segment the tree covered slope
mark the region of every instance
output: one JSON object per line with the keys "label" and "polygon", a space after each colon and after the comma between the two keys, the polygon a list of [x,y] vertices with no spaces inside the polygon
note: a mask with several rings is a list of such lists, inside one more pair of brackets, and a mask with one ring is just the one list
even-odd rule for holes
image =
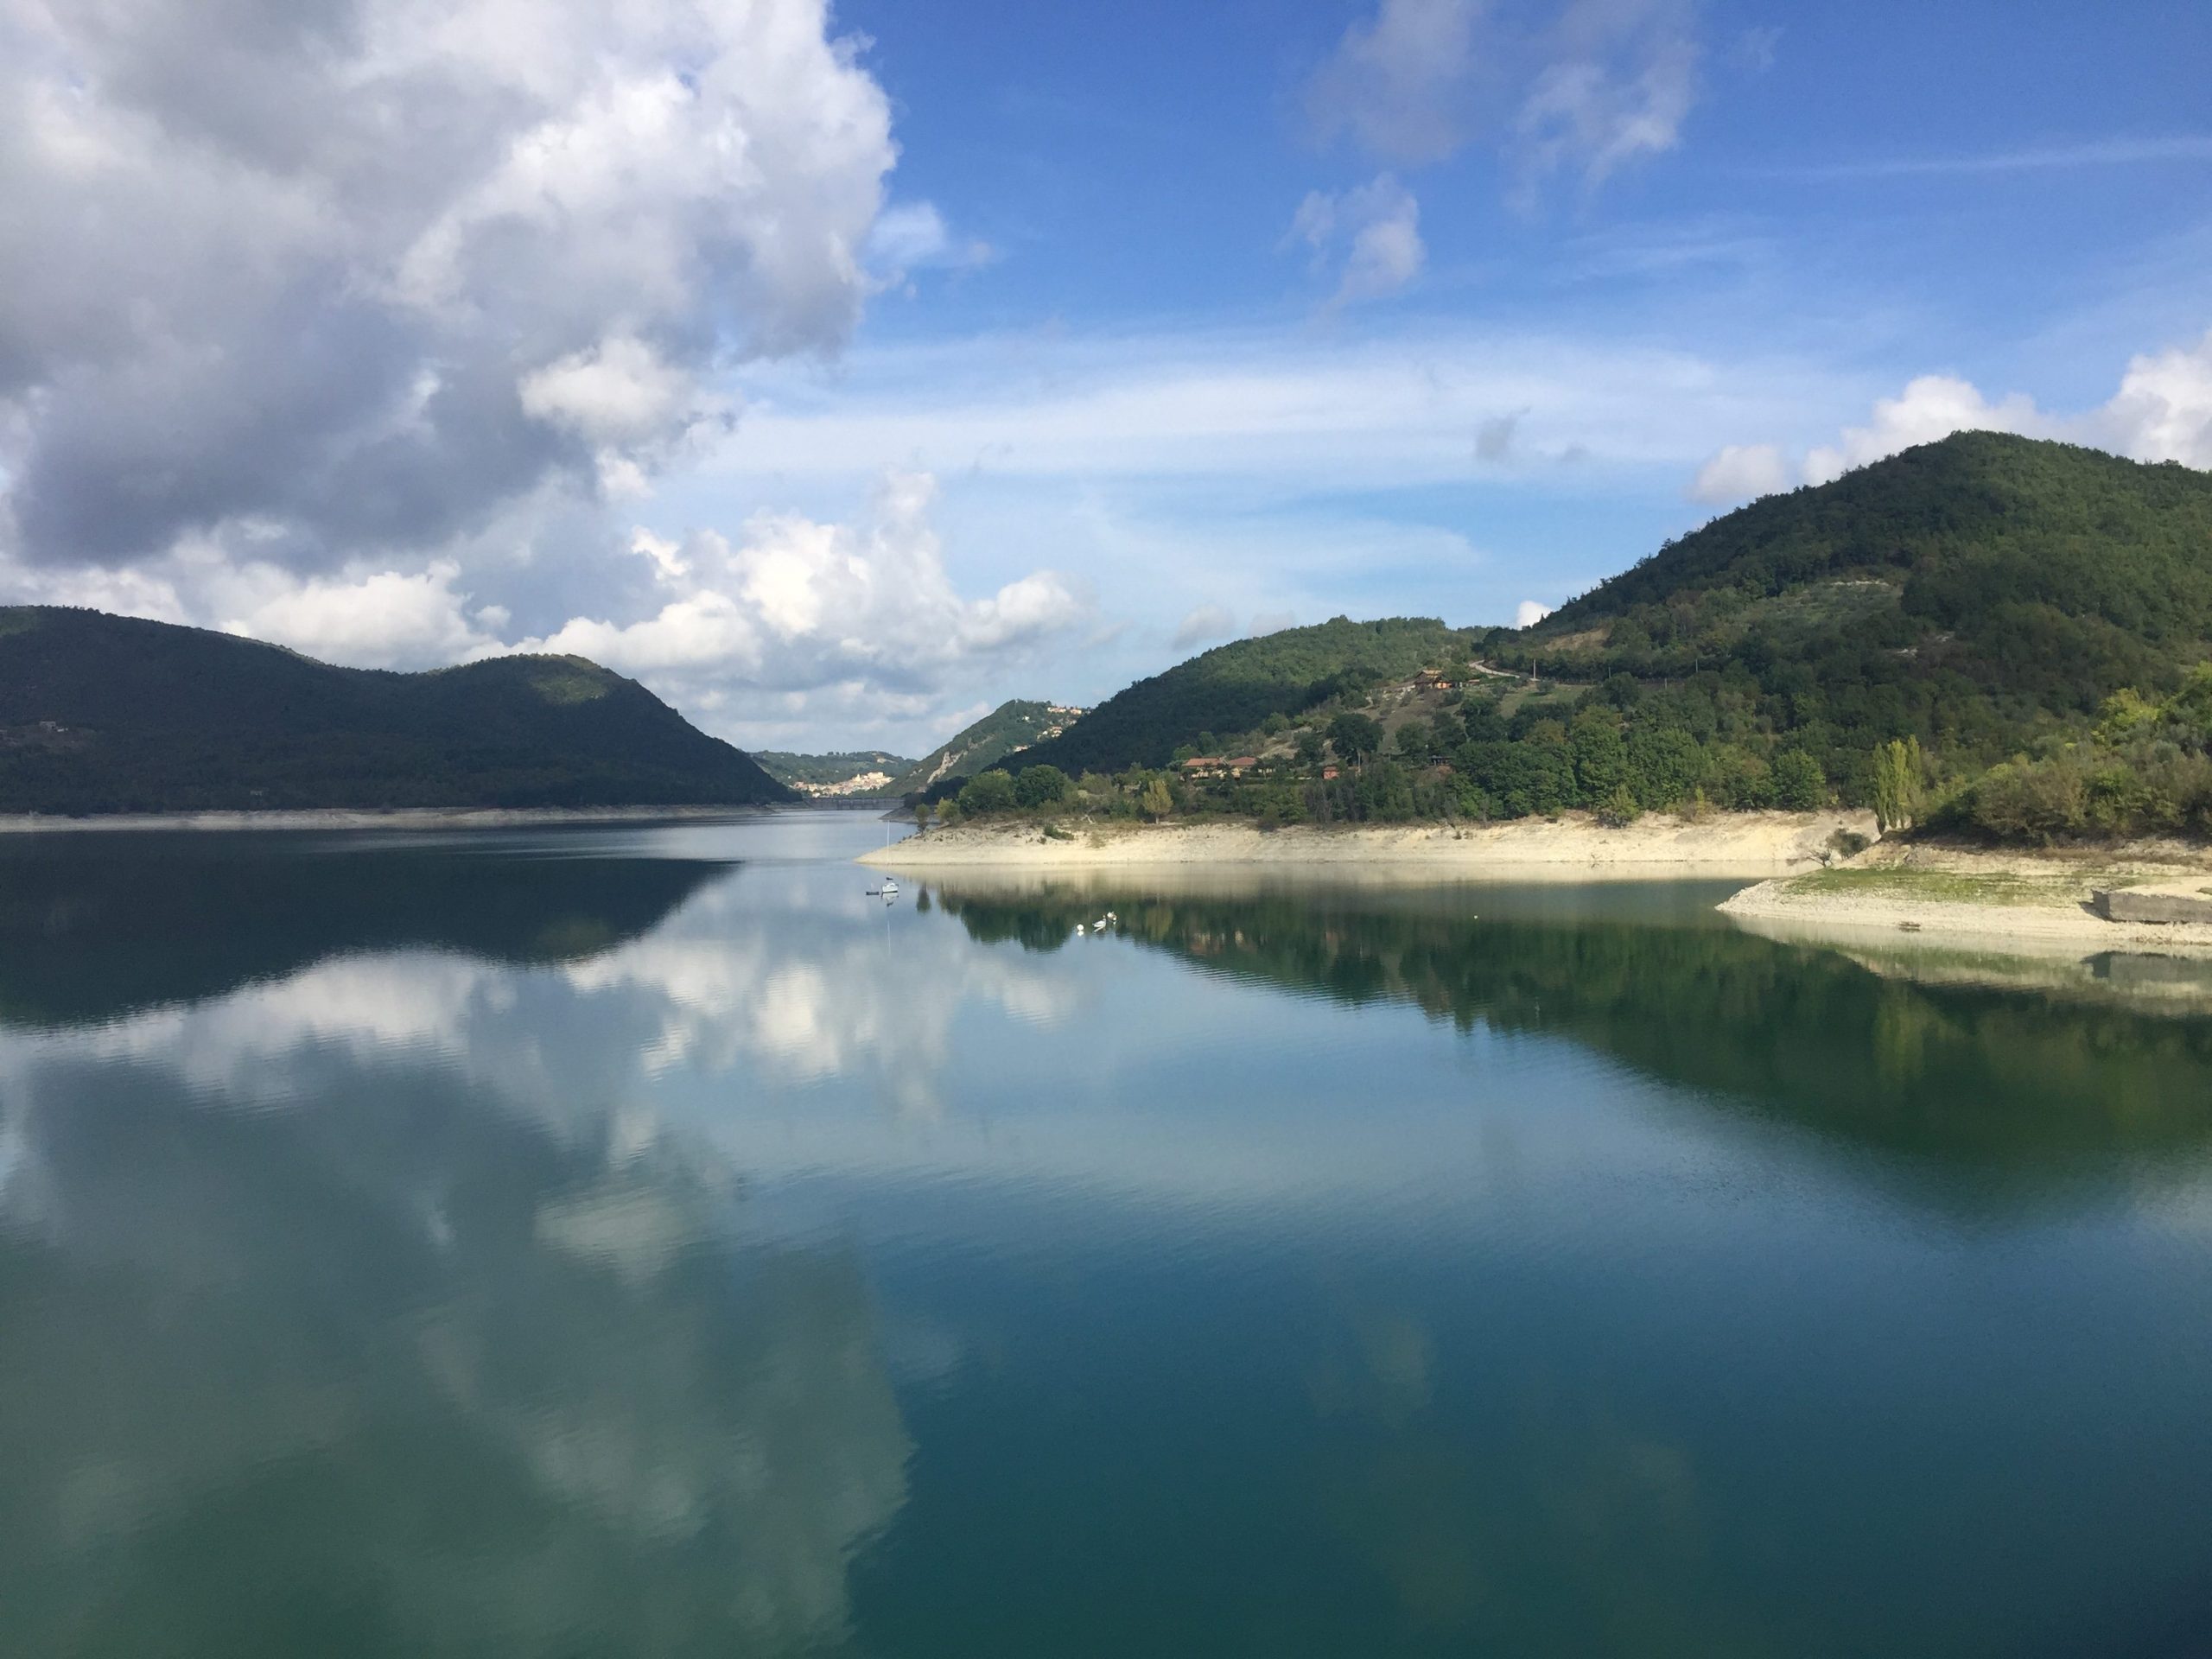
{"label": "tree covered slope", "polygon": [[2145,465],[2084,448],[1991,433],[1967,433],[1906,451],[1826,485],[1768,498],[1715,521],[1564,607],[1532,631],[1500,643],[1500,660],[1593,678],[1615,671],[1669,678],[1739,663],[1761,679],[1834,699],[1883,703],[1888,721],[1936,741],[1980,742],[2040,714],[2085,713],[2124,685],[2171,686],[2212,634],[2212,475],[2173,464]]}
{"label": "tree covered slope", "polygon": [[1024,764],[1029,763],[1026,752],[1065,731],[1084,716],[1084,711],[1069,706],[1015,699],[1001,705],[907,768],[892,782],[887,792],[906,793],[925,791],[948,779],[971,777],[1007,760],[1009,756],[1022,753]]}
{"label": "tree covered slope", "polygon": [[734,747],[700,732],[640,685],[580,658],[515,657],[414,675],[334,667],[277,647],[225,634],[78,609],[0,608],[0,811],[80,813],[228,809],[736,804],[787,800],[790,793]]}
{"label": "tree covered slope", "polygon": [[1166,765],[1177,747],[1250,731],[1273,714],[1294,715],[1348,688],[1409,677],[1424,665],[1463,660],[1478,631],[1455,630],[1433,619],[1396,619],[1357,623],[1340,617],[1323,624],[1284,631],[1217,647],[1122,690],[1087,714],[1077,726],[1021,757],[1021,765],[1052,764],[1071,776]]}

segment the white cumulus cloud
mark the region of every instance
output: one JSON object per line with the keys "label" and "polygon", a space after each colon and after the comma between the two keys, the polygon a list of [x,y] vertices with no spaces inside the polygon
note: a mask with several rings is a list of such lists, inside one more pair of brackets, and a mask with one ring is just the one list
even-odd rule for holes
{"label": "white cumulus cloud", "polygon": [[651,576],[656,602],[650,613],[626,622],[579,615],[551,632],[512,645],[514,651],[578,653],[640,678],[689,708],[713,710],[740,696],[864,686],[895,695],[932,692],[987,661],[1036,647],[1089,614],[1089,599],[1071,579],[1051,570],[1034,571],[978,598],[963,597],[947,574],[930,516],[937,486],[927,474],[888,477],[858,523],[821,523],[797,514],[761,514],[732,538],[715,531],[697,531],[679,543],[640,531],[632,548]]}
{"label": "white cumulus cloud", "polygon": [[1550,614],[1553,608],[1533,600],[1524,600],[1517,605],[1514,626],[1517,628],[1527,628],[1534,626]]}
{"label": "white cumulus cloud", "polygon": [[1794,466],[1782,448],[1770,444],[1731,445],[1719,449],[1699,471],[1688,493],[1695,500],[1723,505],[1804,483],[1821,484],[1910,448],[1968,430],[1998,431],[2092,445],[2145,461],[2172,461],[2212,469],[2212,333],[2196,342],[2133,358],[2113,398],[2095,409],[2068,416],[2046,411],[2022,392],[1992,398],[1967,378],[1932,373],[1912,378],[1897,396],[1877,400],[1866,423],[1846,427],[1834,442],[1812,446]]}
{"label": "white cumulus cloud", "polygon": [[2199,468],[2212,468],[2212,331],[2193,345],[2133,358],[2116,394],[2102,413],[2102,421],[2117,446],[2139,460],[2175,461]]}
{"label": "white cumulus cloud", "polygon": [[2037,410],[2031,399],[2018,393],[1993,402],[1967,380],[1942,374],[1915,378],[1897,397],[1878,400],[1866,425],[1846,428],[1838,444],[1815,448],[1806,454],[1803,470],[1807,483],[1827,483],[1849,471],[1910,448],[1965,430],[1993,430],[2041,436],[2056,435],[2057,424]]}
{"label": "white cumulus cloud", "polygon": [[322,660],[366,667],[411,666],[449,661],[487,644],[490,637],[467,620],[468,595],[454,588],[461,575],[458,564],[442,560],[418,575],[377,572],[355,580],[316,578],[302,582],[269,571],[283,586],[243,614],[221,622],[224,631],[287,645]]}
{"label": "white cumulus cloud", "polygon": [[887,99],[818,0],[306,0],[285,5],[144,0],[0,3],[0,461],[10,554],[22,566],[133,567],[191,541],[303,571],[327,572],[372,556],[422,564],[548,484],[638,486],[697,412],[693,378],[728,359],[836,350],[869,289],[861,259],[894,158]]}
{"label": "white cumulus cloud", "polygon": [[1726,446],[1702,466],[1688,492],[1693,500],[1714,504],[1738,502],[1787,490],[1795,481],[1790,463],[1778,447],[1767,444]]}

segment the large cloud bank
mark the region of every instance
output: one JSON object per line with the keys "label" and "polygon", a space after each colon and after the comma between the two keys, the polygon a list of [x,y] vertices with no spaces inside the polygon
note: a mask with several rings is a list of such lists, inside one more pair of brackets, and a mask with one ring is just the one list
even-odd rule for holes
{"label": "large cloud bank", "polygon": [[[816,0],[0,0],[0,597],[88,603],[247,631],[365,664],[437,662],[493,642],[526,606],[654,608],[608,506],[650,493],[655,475],[741,418],[713,385],[745,360],[837,352],[874,287],[929,257],[912,227],[944,226],[930,204],[885,205],[895,153],[887,95]],[[562,573],[532,570],[543,540],[563,543]]]}

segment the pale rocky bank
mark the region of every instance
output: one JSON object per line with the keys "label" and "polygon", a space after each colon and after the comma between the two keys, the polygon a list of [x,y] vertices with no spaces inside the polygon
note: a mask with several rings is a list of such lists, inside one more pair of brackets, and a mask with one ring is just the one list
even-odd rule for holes
{"label": "pale rocky bank", "polygon": [[1510,872],[1559,878],[1594,875],[1662,878],[1694,874],[1761,876],[1815,867],[1829,858],[1839,831],[1870,837],[1875,831],[1871,814],[1839,810],[1815,813],[1715,813],[1696,820],[1651,814],[1626,827],[1608,828],[1583,815],[1485,825],[1372,825],[1262,829],[1249,824],[1207,823],[1139,825],[1103,820],[1057,823],[1054,835],[1035,823],[938,828],[867,855],[860,861],[874,867],[922,874],[959,869],[1076,870],[1115,868],[1268,866],[1412,877],[1468,877]]}
{"label": "pale rocky bank", "polygon": [[2099,891],[2149,890],[2181,893],[2212,889],[2212,849],[2183,842],[2139,843],[2112,848],[2047,851],[1988,850],[1954,845],[1890,842],[1833,868],[1777,877],[1747,888],[1720,906],[1722,911],[1760,934],[1810,943],[1946,942],[2014,955],[2076,956],[2112,949],[2176,955],[2212,955],[2212,924],[2111,921],[2100,913],[2094,897]]}

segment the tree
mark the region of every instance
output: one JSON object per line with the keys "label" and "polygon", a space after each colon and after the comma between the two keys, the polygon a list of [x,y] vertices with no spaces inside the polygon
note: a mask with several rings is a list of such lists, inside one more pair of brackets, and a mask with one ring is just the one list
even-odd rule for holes
{"label": "tree", "polygon": [[1408,765],[1425,766],[1432,758],[1435,742],[1435,729],[1428,721],[1414,716],[1405,721],[1395,734],[1395,741],[1397,755]]}
{"label": "tree", "polygon": [[1296,751],[1300,763],[1309,771],[1318,769],[1323,762],[1325,753],[1325,741],[1318,731],[1307,729],[1300,732],[1296,741]]}
{"label": "tree", "polygon": [[959,792],[957,798],[963,814],[975,817],[1012,810],[1017,803],[1014,779],[1003,769],[992,769],[970,780]]}
{"label": "tree", "polygon": [[918,834],[925,832],[931,822],[931,806],[925,795],[915,791],[905,797],[905,804],[913,815]]}
{"label": "tree", "polygon": [[1031,810],[1059,804],[1065,798],[1070,786],[1068,778],[1057,767],[1046,763],[1024,768],[1015,779],[1014,791],[1017,803],[1021,808]]}
{"label": "tree", "polygon": [[1920,817],[1920,779],[1923,776],[1918,735],[1889,741],[1873,751],[1873,820],[1885,836],[1893,830],[1911,830],[1913,819]]}
{"label": "tree", "polygon": [[1916,736],[1893,741],[1875,749],[1872,764],[1872,796],[1878,826],[1883,832],[1910,827],[1919,814],[1923,803],[1923,759]]}
{"label": "tree", "polygon": [[1771,765],[1771,788],[1776,804],[1786,810],[1815,810],[1827,804],[1827,779],[1818,762],[1802,749],[1790,749],[1776,756]]}
{"label": "tree", "polygon": [[1140,795],[1139,803],[1140,810],[1148,818],[1155,820],[1167,817],[1173,810],[1173,800],[1165,775],[1154,775],[1145,785]]}
{"label": "tree", "polygon": [[1617,721],[1605,709],[1593,706],[1574,720],[1570,736],[1575,776],[1582,802],[1594,808],[1627,783],[1629,772],[1627,750]]}
{"label": "tree", "polygon": [[1493,699],[1484,697],[1467,701],[1464,707],[1462,716],[1468,741],[1478,743],[1502,741],[1508,735],[1506,722],[1498,711],[1497,704]]}
{"label": "tree", "polygon": [[1328,738],[1341,759],[1351,765],[1377,754],[1382,744],[1382,729],[1376,721],[1363,715],[1347,713],[1336,715],[1328,728]]}

